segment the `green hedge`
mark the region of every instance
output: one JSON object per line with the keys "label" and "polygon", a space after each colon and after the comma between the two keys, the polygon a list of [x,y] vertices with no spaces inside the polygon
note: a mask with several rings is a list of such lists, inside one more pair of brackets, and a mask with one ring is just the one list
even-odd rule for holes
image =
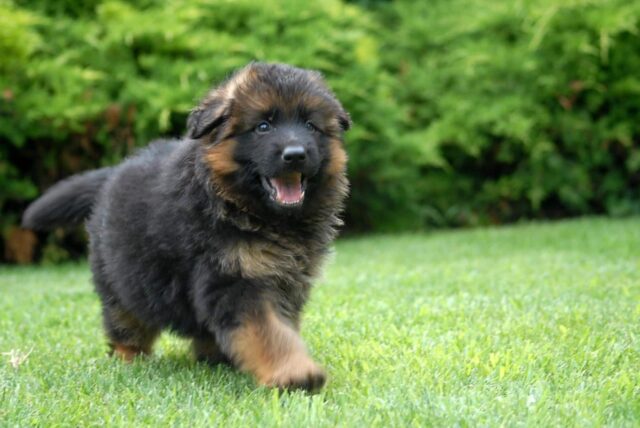
{"label": "green hedge", "polygon": [[416,167],[422,171],[414,201],[421,208],[422,220],[437,225],[453,225],[513,221],[523,217],[557,217],[597,213],[622,215],[640,212],[640,57],[640,2],[621,0],[571,1],[520,1],[436,0],[427,2],[400,1],[386,8],[383,17],[388,32],[383,39],[385,68],[395,77],[397,85],[396,103],[408,107],[400,131],[422,154]]}
{"label": "green hedge", "polygon": [[[523,217],[555,217],[591,213],[628,214],[640,212],[640,156],[639,151],[640,71],[640,4],[627,1],[511,1],[449,0],[346,3],[338,0],[229,1],[225,0],[167,1],[0,1],[0,226],[6,241],[27,202],[52,183],[74,172],[116,162],[135,148],[161,135],[181,136],[188,111],[210,85],[251,60],[281,61],[321,70],[352,115],[355,125],[347,140],[353,189],[346,220],[352,230],[391,230],[506,222]],[[62,235],[48,236],[51,258],[65,257],[55,252]]]}

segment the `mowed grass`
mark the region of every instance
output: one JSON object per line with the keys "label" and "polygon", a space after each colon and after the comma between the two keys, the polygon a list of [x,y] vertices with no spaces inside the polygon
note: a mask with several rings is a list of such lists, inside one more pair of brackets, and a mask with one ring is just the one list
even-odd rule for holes
{"label": "mowed grass", "polygon": [[589,219],[566,222],[427,234],[362,237],[339,241],[335,256],[315,290],[306,311],[303,334],[314,357],[331,373],[328,385],[320,394],[283,393],[255,386],[250,377],[225,367],[211,367],[191,361],[187,341],[165,333],[159,342],[154,356],[128,365],[107,357],[101,329],[99,303],[92,291],[87,264],[46,267],[0,268],[0,389],[0,426],[90,426],[107,424],[125,426],[403,426],[602,426],[638,426],[640,422],[640,219],[617,220]]}

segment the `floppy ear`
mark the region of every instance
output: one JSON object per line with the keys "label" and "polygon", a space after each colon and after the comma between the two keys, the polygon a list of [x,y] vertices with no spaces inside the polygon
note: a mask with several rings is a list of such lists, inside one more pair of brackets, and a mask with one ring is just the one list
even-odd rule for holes
{"label": "floppy ear", "polygon": [[225,122],[228,117],[228,107],[226,102],[217,97],[211,99],[207,99],[191,111],[187,121],[187,136],[193,139],[198,139],[210,133]]}
{"label": "floppy ear", "polygon": [[342,109],[338,117],[339,124],[343,131],[347,131],[351,128],[352,124],[352,122],[349,113]]}

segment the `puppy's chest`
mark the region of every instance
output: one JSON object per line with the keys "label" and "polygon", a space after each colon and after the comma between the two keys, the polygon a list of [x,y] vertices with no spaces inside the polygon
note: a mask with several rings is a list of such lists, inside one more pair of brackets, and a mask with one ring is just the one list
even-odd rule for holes
{"label": "puppy's chest", "polygon": [[272,280],[274,279],[289,282],[307,282],[317,275],[321,262],[321,256],[318,251],[295,242],[274,243],[270,241],[258,239],[249,239],[227,243],[222,249],[219,256],[220,268],[224,274],[250,279]]}

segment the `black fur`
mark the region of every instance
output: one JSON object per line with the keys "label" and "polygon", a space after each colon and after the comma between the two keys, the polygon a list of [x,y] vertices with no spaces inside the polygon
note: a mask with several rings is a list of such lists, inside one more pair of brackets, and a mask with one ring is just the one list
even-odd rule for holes
{"label": "black fur", "polygon": [[[195,350],[209,346],[215,349],[214,354],[243,368],[251,366],[240,356],[235,332],[271,307],[286,329],[298,330],[301,312],[313,281],[335,235],[348,185],[340,161],[342,133],[350,124],[348,116],[317,73],[282,65],[251,64],[206,97],[189,118],[187,139],[156,142],[119,165],[75,176],[54,186],[26,210],[23,225],[39,229],[79,222],[91,214],[87,224],[90,240],[90,259],[95,286],[102,302],[105,329],[114,350],[121,346],[147,353],[158,333],[165,328],[194,339]],[[275,202],[264,179],[292,173],[302,174],[307,183],[302,204],[288,207]],[[296,374],[270,380],[248,367],[262,383],[280,386],[321,385],[325,379],[321,371],[309,368],[302,378]],[[293,166],[282,161],[282,151],[289,143],[305,146],[307,159]],[[255,131],[256,122],[269,120],[273,129],[264,135]],[[228,143],[229,159],[216,151]],[[229,171],[217,171],[217,161],[229,166]],[[256,109],[258,104],[269,109]]]}
{"label": "black fur", "polygon": [[113,172],[113,168],[104,168],[73,176],[54,185],[40,198],[30,205],[23,215],[22,227],[38,230],[45,230],[60,226],[80,224],[89,217],[98,193],[108,178]]}

